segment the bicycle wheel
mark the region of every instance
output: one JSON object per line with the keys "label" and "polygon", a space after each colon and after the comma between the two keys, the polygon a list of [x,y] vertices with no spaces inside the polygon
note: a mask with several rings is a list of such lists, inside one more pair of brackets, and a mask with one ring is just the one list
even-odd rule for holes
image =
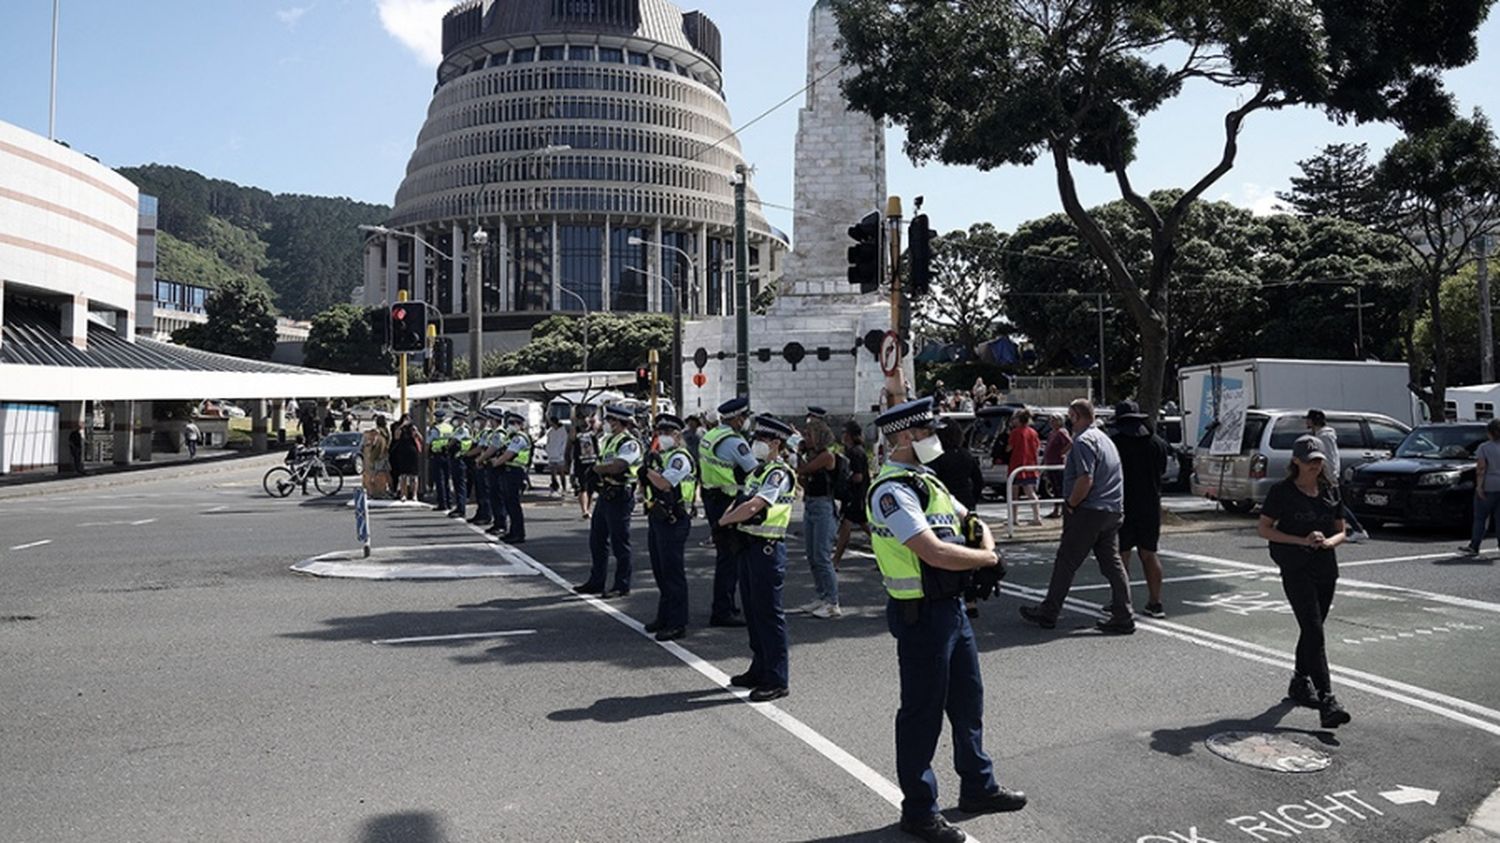
{"label": "bicycle wheel", "polygon": [[293,474],[286,466],[275,466],[268,470],[263,479],[263,487],[269,496],[276,497],[286,497],[296,488],[297,484]]}
{"label": "bicycle wheel", "polygon": [[344,480],[342,473],[336,471],[330,472],[325,464],[317,464],[310,471],[315,488],[325,496],[331,496],[341,491]]}

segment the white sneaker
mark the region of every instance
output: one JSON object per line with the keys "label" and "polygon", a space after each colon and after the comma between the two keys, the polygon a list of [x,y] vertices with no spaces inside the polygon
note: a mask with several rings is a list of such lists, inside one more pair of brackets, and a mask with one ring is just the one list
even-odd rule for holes
{"label": "white sneaker", "polygon": [[841,618],[843,614],[838,604],[825,603],[811,612],[812,616],[824,619],[834,619]]}
{"label": "white sneaker", "polygon": [[1349,543],[1359,543],[1368,539],[1369,539],[1369,534],[1364,531],[1349,531],[1346,535],[1346,541]]}
{"label": "white sneaker", "polygon": [[815,613],[825,605],[824,601],[817,599],[805,604],[797,609],[798,612],[811,614]]}

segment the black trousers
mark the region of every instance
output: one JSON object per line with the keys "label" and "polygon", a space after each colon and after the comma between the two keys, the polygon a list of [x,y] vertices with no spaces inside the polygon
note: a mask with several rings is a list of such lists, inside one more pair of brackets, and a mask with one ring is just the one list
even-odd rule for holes
{"label": "black trousers", "polygon": [[1272,544],[1270,554],[1280,570],[1283,587],[1300,628],[1300,633],[1296,649],[1296,674],[1310,677],[1317,691],[1324,694],[1330,691],[1330,680],[1325,641],[1324,624],[1333,600],[1338,573],[1336,556],[1333,550],[1315,550],[1303,547]]}

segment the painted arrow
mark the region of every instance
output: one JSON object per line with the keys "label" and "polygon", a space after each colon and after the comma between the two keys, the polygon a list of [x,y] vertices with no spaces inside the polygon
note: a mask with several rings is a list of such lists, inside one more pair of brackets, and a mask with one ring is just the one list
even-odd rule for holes
{"label": "painted arrow", "polygon": [[1440,795],[1439,791],[1422,789],[1400,784],[1396,790],[1379,793],[1384,798],[1395,805],[1407,805],[1422,802],[1435,807]]}

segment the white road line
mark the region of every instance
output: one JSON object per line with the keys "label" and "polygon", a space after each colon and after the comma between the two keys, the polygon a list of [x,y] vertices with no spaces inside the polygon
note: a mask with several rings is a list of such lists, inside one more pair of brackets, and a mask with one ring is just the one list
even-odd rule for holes
{"label": "white road line", "polygon": [[[1205,574],[1165,578],[1161,581],[1165,584],[1172,583],[1240,577],[1250,577],[1259,576],[1259,572],[1247,571],[1236,571],[1232,572],[1220,572]],[[1071,591],[1083,591],[1108,589],[1112,587],[1109,583],[1090,584],[1074,586]],[[1147,585],[1145,580],[1130,582],[1131,587]]]}
{"label": "white road line", "polygon": [[[1339,677],[1341,684],[1409,705],[1476,728],[1500,737],[1500,712],[1477,704],[1373,674],[1330,664],[1330,672]],[[1286,669],[1295,669],[1295,656],[1253,643],[1173,622],[1138,618],[1136,624],[1141,629],[1249,660]],[[1065,606],[1081,614],[1098,617],[1103,606],[1069,597],[1065,601]],[[1018,597],[1043,598],[1046,591],[1002,582],[1000,590]],[[1492,718],[1495,722],[1480,719],[1454,709],[1461,709]],[[1395,636],[1382,636],[1391,640],[1400,640]]]}
{"label": "white road line", "polygon": [[[896,784],[798,719],[771,703],[754,703],[749,706],[832,762],[890,804],[899,809],[903,795]],[[633,630],[638,634],[665,650],[722,689],[747,702],[749,691],[729,685],[729,676],[710,663],[674,641],[658,642],[644,630],[644,625],[609,602],[592,595],[574,595],[579,599]],[[502,545],[504,552],[522,560],[565,591],[572,595],[572,584],[548,567],[517,548]],[[483,534],[483,528],[465,525],[476,532]],[[978,839],[970,833],[969,840],[979,843]]]}
{"label": "white road line", "polygon": [[[1364,589],[1381,590],[1420,597],[1433,602],[1494,613],[1500,613],[1500,604],[1414,589],[1341,577],[1341,584]],[[1274,565],[1268,566],[1185,552],[1161,550],[1159,556],[1271,574],[1279,574],[1279,570]]]}
{"label": "white road line", "polygon": [[22,544],[11,547],[10,550],[14,551],[27,549],[46,545],[52,543],[52,539],[44,539],[36,541]]}
{"label": "white road line", "polygon": [[1340,561],[1339,568],[1343,568],[1378,565],[1414,561],[1427,561],[1446,558],[1455,558],[1460,555],[1456,552],[1448,552],[1444,553],[1433,553],[1366,560],[1348,561]]}
{"label": "white road line", "polygon": [[514,636],[532,635],[536,633],[536,629],[526,629],[524,630],[515,630],[475,633],[421,636],[372,640],[371,644],[402,644],[451,640],[484,639]]}
{"label": "white road line", "polygon": [[203,511],[199,514],[209,514],[219,512],[224,510],[228,508],[228,505],[218,505]]}

